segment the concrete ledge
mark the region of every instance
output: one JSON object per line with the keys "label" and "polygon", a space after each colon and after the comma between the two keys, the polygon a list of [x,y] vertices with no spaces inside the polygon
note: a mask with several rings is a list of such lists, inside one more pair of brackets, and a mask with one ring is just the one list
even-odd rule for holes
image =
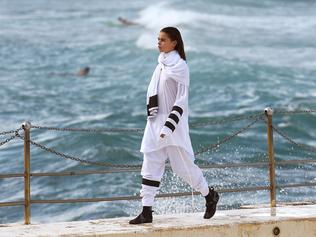
{"label": "concrete ledge", "polygon": [[[316,205],[296,205],[294,206],[282,206],[275,208],[261,208],[218,211],[212,219],[206,220],[202,219],[203,213],[164,215],[154,216],[154,222],[151,224],[138,225],[134,226],[127,223],[130,218],[121,218],[107,219],[88,221],[66,222],[43,224],[32,224],[27,226],[22,224],[4,224],[0,225],[0,236],[21,236],[25,237],[46,236],[105,236],[128,237],[144,236],[159,237],[163,236],[182,237],[196,236],[229,237],[239,236],[256,237],[267,237],[271,236],[288,237],[295,237],[299,236],[310,237],[316,237]],[[273,230],[277,226],[280,230],[280,235],[273,235]]]}

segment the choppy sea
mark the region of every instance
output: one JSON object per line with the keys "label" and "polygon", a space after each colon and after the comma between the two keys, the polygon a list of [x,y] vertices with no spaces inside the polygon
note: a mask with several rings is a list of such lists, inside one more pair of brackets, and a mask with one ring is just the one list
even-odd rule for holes
{"label": "choppy sea", "polygon": [[[210,123],[263,112],[266,107],[287,111],[316,109],[316,5],[314,1],[256,0],[207,0],[187,1],[173,0],[162,2],[142,0],[129,1],[37,0],[0,0],[0,132],[19,128],[24,121],[29,121],[34,125],[62,128],[144,128],[146,121],[146,89],[157,61],[157,36],[160,29],[166,26],[176,26],[182,31],[190,73],[190,124],[206,122]],[[142,164],[142,155],[139,151],[142,133],[122,132],[103,133],[65,132],[31,129],[31,139],[55,150],[87,160],[117,164]],[[37,200],[125,196],[139,194],[141,178],[139,172],[131,172],[61,177],[31,177],[31,198]],[[67,204],[31,204],[31,222],[72,221],[136,215],[140,208],[140,201],[107,202]],[[305,150],[274,133],[275,157],[278,161],[305,159],[315,159],[316,135],[316,113],[282,114],[273,115],[273,125],[296,142],[315,149]],[[266,124],[260,121],[248,130],[214,149],[196,156],[196,164],[211,163],[227,163],[262,162],[267,160]],[[269,185],[267,167],[248,167],[242,168],[208,169],[203,170],[209,183],[219,189],[240,188]],[[62,158],[32,145],[31,150],[31,172],[55,172],[105,169]],[[191,128],[190,133],[193,147],[196,152],[247,126],[249,119]],[[276,172],[278,185],[316,181],[315,163],[291,165],[278,165]],[[203,211],[204,207],[203,197],[198,196],[190,197],[157,199],[154,209],[157,214]],[[16,139],[0,147],[0,174],[23,172],[23,140]],[[225,209],[237,208],[242,205],[269,203],[269,191],[222,193],[218,208]],[[277,189],[277,198],[279,202],[311,201],[316,199],[315,186]],[[0,179],[0,202],[23,201],[23,178]],[[167,170],[162,182],[161,193],[192,191],[188,185]],[[0,223],[23,222],[23,206],[11,207],[0,207]],[[76,77],[77,70],[87,66],[92,69],[87,77]],[[125,27],[116,19],[121,16],[138,24]],[[1,135],[0,142],[10,136]]]}

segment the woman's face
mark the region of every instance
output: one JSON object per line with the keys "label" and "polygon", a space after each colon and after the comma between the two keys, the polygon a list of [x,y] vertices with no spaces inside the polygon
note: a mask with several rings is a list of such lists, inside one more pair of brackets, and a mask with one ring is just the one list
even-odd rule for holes
{"label": "woman's face", "polygon": [[158,48],[160,52],[164,52],[167,53],[175,49],[175,47],[177,43],[177,41],[172,41],[165,32],[160,32],[158,38]]}

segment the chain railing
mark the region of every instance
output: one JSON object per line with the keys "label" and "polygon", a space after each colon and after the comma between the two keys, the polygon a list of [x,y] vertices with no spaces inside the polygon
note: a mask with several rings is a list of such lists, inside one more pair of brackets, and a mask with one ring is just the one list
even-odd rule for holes
{"label": "chain railing", "polygon": [[[61,152],[34,141],[30,139],[30,129],[37,129],[71,132],[107,133],[120,132],[141,132],[145,130],[141,128],[106,128],[94,129],[72,128],[60,128],[44,126],[32,125],[28,122],[24,122],[21,128],[15,130],[0,132],[0,136],[6,136],[10,135],[10,137],[0,142],[0,147],[17,138],[24,140],[24,173],[6,174],[1,174],[0,178],[24,177],[24,201],[8,202],[0,202],[0,206],[15,206],[24,205],[25,209],[25,225],[30,223],[30,204],[53,203],[95,202],[100,201],[133,200],[140,199],[140,196],[128,196],[105,198],[89,198],[58,200],[31,200],[30,195],[30,177],[49,176],[66,176],[79,175],[100,174],[124,172],[139,172],[142,164],[114,164],[107,162],[102,162],[92,161],[75,156],[65,154]],[[269,167],[270,186],[262,186],[231,189],[223,189],[217,190],[221,193],[230,192],[239,192],[263,190],[270,190],[270,206],[276,206],[276,188],[312,186],[316,186],[316,182],[309,182],[297,184],[276,185],[275,176],[275,165],[293,164],[302,163],[316,163],[315,159],[303,160],[275,161],[274,157],[273,142],[273,130],[288,142],[306,151],[316,152],[316,148],[308,145],[298,143],[275,127],[272,123],[272,114],[283,115],[306,114],[315,113],[316,110],[299,110],[293,111],[277,110],[273,111],[268,107],[264,113],[259,113],[243,116],[234,116],[220,120],[211,120],[200,122],[190,124],[190,128],[195,128],[204,127],[210,125],[220,125],[240,121],[251,120],[248,124],[227,136],[224,137],[217,142],[206,146],[198,150],[194,155],[198,156],[206,152],[216,150],[223,144],[233,139],[239,135],[247,131],[260,121],[264,121],[267,125],[268,153],[269,162],[257,162],[217,164],[210,163],[203,160],[205,164],[199,166],[203,169],[215,168],[250,167]],[[38,148],[62,158],[72,160],[87,165],[92,165],[105,167],[111,169],[101,170],[77,171],[42,173],[30,173],[30,145]],[[157,195],[158,198],[184,196],[191,195],[191,192],[181,192],[179,193],[166,193]],[[24,136],[20,135],[20,130],[24,130]],[[194,196],[200,193],[194,192]],[[167,169],[171,167],[167,166]]]}
{"label": "chain railing", "polygon": [[274,109],[274,114],[277,115],[288,115],[303,114],[307,114],[316,113],[316,110],[311,110],[313,109],[307,110],[291,110],[293,111],[284,110],[276,109],[275,111]]}
{"label": "chain railing", "polygon": [[13,140],[19,136],[19,133],[18,133],[21,129],[22,131],[22,128],[18,128],[20,129],[8,131],[2,132],[1,131],[0,135],[6,135],[14,133],[14,135],[12,135],[8,138],[2,141],[0,141],[0,147],[9,142]]}
{"label": "chain railing", "polygon": [[299,143],[295,141],[283,132],[282,133],[280,129],[274,126],[273,125],[273,130],[279,135],[283,138],[288,142],[291,144],[296,146],[302,149],[303,150],[305,150],[311,152],[316,152],[316,147],[314,147],[307,145]]}
{"label": "chain railing", "polygon": [[109,128],[91,129],[73,128],[60,128],[43,126],[35,125],[31,125],[31,129],[32,128],[40,129],[57,131],[72,132],[80,132],[99,133],[103,133],[124,132],[142,132],[145,130],[142,128]]}
{"label": "chain railing", "polygon": [[[97,162],[91,161],[81,158],[70,155],[65,154],[54,149],[46,147],[47,146],[38,143],[32,140],[29,140],[31,144],[41,149],[54,154],[60,157],[65,159],[69,159],[75,161],[80,162],[84,164],[100,166],[118,168],[134,168],[141,167],[141,164],[136,165],[120,164],[114,164],[106,162]],[[245,127],[230,135],[225,137],[216,143],[210,145],[205,147],[194,153],[195,157],[201,154],[217,148],[221,145],[227,142],[235,137],[251,128],[257,122],[262,119],[258,117],[253,121]],[[17,134],[17,135],[20,139],[24,140],[24,139],[21,135]],[[78,132],[78,129],[74,130]],[[36,126],[32,126],[30,127],[34,127]],[[62,130],[60,131],[64,131],[66,130]],[[83,130],[86,131],[88,130]]]}
{"label": "chain railing", "polygon": [[[41,149],[56,155],[65,159],[69,159],[75,161],[85,164],[92,165],[109,167],[118,168],[136,168],[141,166],[139,165],[132,165],[118,164],[114,164],[106,162],[98,162],[90,161],[77,157],[69,155],[67,155],[61,152],[59,152],[51,148],[49,148],[41,144],[37,143],[30,139],[29,138],[29,142],[33,145]],[[26,140],[20,135],[17,136],[23,140]]]}
{"label": "chain railing", "polygon": [[200,149],[200,150],[194,153],[195,155],[199,155],[206,152],[216,149],[221,145],[229,141],[237,136],[242,133],[243,133],[248,130],[256,123],[262,119],[263,118],[259,117],[257,118],[246,126],[230,135],[225,137],[216,143],[210,145]]}
{"label": "chain railing", "polygon": [[204,127],[210,125],[218,125],[229,124],[245,120],[257,120],[263,118],[264,114],[265,113],[259,112],[261,113],[250,114],[252,115],[246,115],[234,116],[229,118],[218,120],[210,120],[203,122],[190,123],[190,128],[195,128]]}
{"label": "chain railing", "polygon": [[1,146],[11,141],[17,137],[17,135],[14,135],[8,138],[3,141],[0,142],[0,146]]}
{"label": "chain railing", "polygon": [[[47,130],[70,132],[79,132],[100,133],[106,133],[111,132],[109,133],[124,132],[142,132],[145,130],[142,128],[104,128],[94,129],[72,128],[61,128],[45,126],[35,125],[31,125],[31,128]],[[195,128],[204,127],[210,125],[220,125],[225,124],[242,121],[243,120],[255,120],[264,115],[265,114],[262,112],[250,115],[246,115],[232,116],[233,117],[218,120],[214,120],[214,119],[201,122],[190,123],[189,127],[191,128]]]}

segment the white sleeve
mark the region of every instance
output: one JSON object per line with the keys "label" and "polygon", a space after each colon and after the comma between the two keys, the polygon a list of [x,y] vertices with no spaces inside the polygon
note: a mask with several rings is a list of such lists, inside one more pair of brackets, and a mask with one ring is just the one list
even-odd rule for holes
{"label": "white sleeve", "polygon": [[182,117],[183,113],[187,110],[188,104],[188,86],[178,83],[177,88],[177,92],[176,99],[168,118],[167,119],[162,129],[160,134],[164,134],[167,136],[171,134],[176,128],[178,124]]}

